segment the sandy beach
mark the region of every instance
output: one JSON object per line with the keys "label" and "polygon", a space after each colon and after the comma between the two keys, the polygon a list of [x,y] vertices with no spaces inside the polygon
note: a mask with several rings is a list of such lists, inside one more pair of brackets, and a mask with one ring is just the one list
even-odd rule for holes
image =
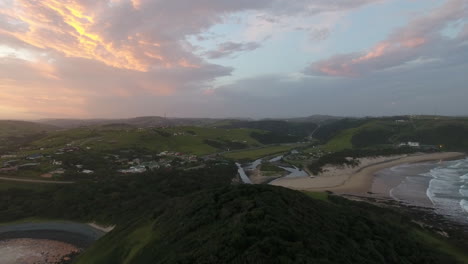
{"label": "sandy beach", "polygon": [[454,152],[444,152],[442,153],[419,154],[369,158],[360,159],[360,165],[353,168],[346,167],[328,166],[325,167],[325,172],[315,177],[285,178],[279,179],[272,183],[273,185],[280,186],[297,190],[316,191],[330,191],[338,193],[368,193],[371,189],[375,173],[383,169],[396,166],[401,164],[443,160],[451,160],[466,157],[466,153]]}
{"label": "sandy beach", "polygon": [[73,255],[77,254],[82,250],[75,246],[64,242],[42,239],[31,239],[23,238],[21,239],[15,239],[0,241],[0,249],[1,263],[6,264],[50,264],[61,263],[64,261],[70,261]]}

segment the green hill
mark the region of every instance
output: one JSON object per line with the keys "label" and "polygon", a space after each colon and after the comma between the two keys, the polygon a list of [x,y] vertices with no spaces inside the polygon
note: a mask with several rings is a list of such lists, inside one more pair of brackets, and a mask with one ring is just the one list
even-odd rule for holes
{"label": "green hill", "polygon": [[259,146],[263,145],[250,136],[252,132],[256,132],[259,130],[247,129],[226,129],[202,127],[183,127],[161,128],[138,128],[128,127],[122,124],[112,124],[98,127],[86,127],[73,129],[51,133],[46,137],[32,143],[32,148],[44,148],[48,151],[53,151],[66,145],[71,144],[75,146],[88,147],[95,151],[102,152],[123,149],[145,149],[151,151],[175,151],[200,155],[233,149],[240,149]]}
{"label": "green hill", "polygon": [[[272,186],[248,186],[242,185],[201,192],[175,201],[164,209],[155,210],[150,220],[140,220],[120,227],[100,240],[78,259],[77,264],[112,263],[302,263],[426,263],[458,263],[452,257],[432,248],[417,236],[418,231],[399,216],[386,210],[347,201],[333,196],[328,201],[316,200],[302,193]],[[459,258],[467,258],[462,253]]]}
{"label": "green hill", "polygon": [[346,119],[320,127],[315,136],[322,140],[325,150],[333,152],[353,148],[361,148],[378,147],[384,145],[395,145],[403,142],[414,141],[426,145],[442,146],[442,149],[449,150],[461,150],[463,151],[468,149],[468,120],[463,118],[435,117],[395,117],[391,118]]}
{"label": "green hill", "polygon": [[14,151],[21,146],[26,145],[33,141],[37,140],[46,136],[46,132],[55,131],[57,128],[53,126],[49,125],[30,122],[22,121],[0,120],[0,154],[7,153],[11,151]]}
{"label": "green hill", "polygon": [[22,121],[4,120],[0,120],[0,138],[10,137],[14,136],[16,137],[34,134],[44,132],[56,130],[57,128],[53,126],[49,125],[31,122]]}
{"label": "green hill", "polygon": [[81,127],[98,126],[112,124],[124,124],[136,127],[144,128],[153,127],[176,126],[199,126],[210,125],[221,121],[221,119],[199,118],[168,118],[157,116],[143,116],[141,117],[130,118],[112,119],[47,119],[39,120],[38,122],[64,128],[74,128]]}
{"label": "green hill", "polygon": [[260,121],[233,121],[223,126],[225,128],[243,128],[256,129],[264,131],[267,131],[267,133],[259,133],[253,132],[251,136],[256,139],[260,142],[265,144],[289,143],[302,141],[306,138],[310,136],[316,129],[318,127],[317,124],[308,122],[291,122],[280,120],[262,120]]}

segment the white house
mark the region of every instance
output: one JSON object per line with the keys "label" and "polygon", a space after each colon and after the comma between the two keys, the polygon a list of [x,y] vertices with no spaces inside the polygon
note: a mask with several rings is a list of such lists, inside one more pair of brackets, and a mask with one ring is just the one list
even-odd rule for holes
{"label": "white house", "polygon": [[420,143],[418,142],[408,142],[408,146],[413,147],[420,147]]}

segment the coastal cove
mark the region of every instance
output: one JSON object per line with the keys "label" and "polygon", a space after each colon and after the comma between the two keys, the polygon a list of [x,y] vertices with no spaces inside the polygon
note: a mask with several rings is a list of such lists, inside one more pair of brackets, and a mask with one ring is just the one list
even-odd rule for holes
{"label": "coastal cove", "polygon": [[56,221],[49,222],[31,222],[4,224],[0,226],[0,254],[2,257],[2,264],[29,264],[70,263],[78,255],[100,238],[106,234],[105,229],[93,224],[85,224],[72,222]]}
{"label": "coastal cove", "polygon": [[401,203],[428,208],[432,208],[437,214],[442,215],[456,222],[464,224],[468,224],[468,159],[433,162],[427,162],[412,164],[403,164],[382,170],[376,173],[372,189],[372,195],[377,196],[388,197]]}
{"label": "coastal cove", "polygon": [[354,168],[340,167],[336,167],[326,168],[326,172],[315,177],[283,178],[274,182],[273,185],[280,186],[297,190],[310,191],[330,191],[345,194],[364,194],[371,191],[375,173],[383,169],[393,167],[401,164],[412,163],[417,163],[430,161],[451,160],[466,158],[466,154],[458,152],[442,152],[439,153],[403,155],[365,159],[361,159],[360,165]]}

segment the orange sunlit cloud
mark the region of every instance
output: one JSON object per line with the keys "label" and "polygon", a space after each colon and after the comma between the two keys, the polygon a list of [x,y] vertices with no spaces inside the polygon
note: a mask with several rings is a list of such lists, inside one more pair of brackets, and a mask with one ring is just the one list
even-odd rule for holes
{"label": "orange sunlit cloud", "polygon": [[[174,60],[166,57],[160,49],[161,45],[156,42],[148,40],[147,36],[138,33],[128,37],[123,41],[110,40],[103,36],[99,31],[110,25],[100,24],[93,10],[88,10],[76,0],[65,1],[59,0],[43,0],[39,1],[21,0],[16,0],[12,9],[2,11],[14,23],[27,25],[27,30],[17,31],[0,29],[0,34],[6,34],[39,49],[57,51],[68,57],[82,58],[99,61],[111,67],[140,71],[147,71],[151,68],[158,67],[166,68],[171,67],[192,67],[197,65],[190,64],[183,58]],[[134,1],[134,6],[139,6],[142,2]]]}
{"label": "orange sunlit cloud", "polygon": [[417,48],[427,43],[426,39],[422,37],[416,37],[412,38],[404,39],[393,41],[384,41],[379,43],[366,53],[356,58],[337,59],[333,58],[327,61],[323,61],[317,64],[317,70],[322,73],[332,76],[357,76],[358,74],[356,68],[364,64],[375,61],[385,56],[389,56],[396,52],[403,52]]}
{"label": "orange sunlit cloud", "polygon": [[[387,22],[379,42],[365,36],[372,32],[361,29],[368,26],[365,16],[356,23],[350,23],[347,32],[340,29],[350,13],[367,5],[372,5],[386,15],[385,5],[375,4],[386,0],[333,0],[297,0],[293,1],[281,0],[243,1],[221,0],[196,1],[188,0],[0,0],[0,118],[89,117],[129,117],[143,115],[160,115],[167,112],[175,116],[244,116],[259,111],[266,117],[284,110],[278,107],[286,96],[297,101],[298,111],[307,111],[310,102],[305,102],[306,97],[323,97],[312,92],[342,85],[347,88],[354,85],[376,87],[377,80],[403,70],[408,71],[426,67],[435,68],[464,62],[468,29],[459,19],[466,18],[466,0],[444,0],[444,5],[434,8],[434,3],[412,8],[417,15]],[[355,41],[356,36],[362,37],[357,45],[350,49],[348,41]],[[357,52],[343,53],[357,46],[366,48]],[[380,82],[386,84],[401,79],[397,77]],[[268,101],[283,98],[278,104]],[[409,12],[404,4],[400,11]],[[296,113],[294,107],[286,109]],[[326,105],[336,105],[334,100]]]}
{"label": "orange sunlit cloud", "polygon": [[[7,116],[1,117],[4,118],[13,113],[22,117],[23,118],[36,118],[44,114],[56,116],[62,116],[66,117],[75,116],[89,116],[89,114],[86,110],[86,99],[73,93],[70,93],[66,91],[61,91],[56,87],[52,88],[48,87],[34,87],[35,94],[31,88],[26,86],[27,84],[21,84],[22,89],[18,88],[18,83],[12,82],[10,83],[0,85],[0,112]],[[29,97],[24,95],[29,93]]]}

